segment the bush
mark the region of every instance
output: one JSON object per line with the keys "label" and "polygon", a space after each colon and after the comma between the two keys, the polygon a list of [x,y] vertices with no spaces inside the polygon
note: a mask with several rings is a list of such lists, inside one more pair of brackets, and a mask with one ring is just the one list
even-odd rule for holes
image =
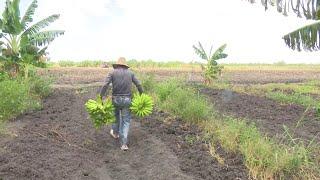
{"label": "bush", "polygon": [[155,92],[158,96],[158,100],[159,98],[160,102],[164,102],[171,93],[180,86],[181,86],[181,82],[178,81],[180,80],[175,79],[171,79],[157,85],[155,91]]}
{"label": "bush", "polygon": [[1,111],[0,112],[0,121],[4,121],[9,119],[19,114],[24,112],[29,109],[33,109],[41,107],[40,106],[39,98],[30,92],[30,87],[28,83],[21,82],[17,80],[5,80],[1,82],[0,83],[0,98],[1,96],[0,107]]}
{"label": "bush", "polygon": [[194,123],[199,122],[199,121],[208,119],[210,111],[210,107],[203,97],[197,95],[190,89],[185,89],[179,88],[175,90],[165,99],[167,100],[163,103],[162,107],[168,111],[182,118],[183,120]]}
{"label": "bush", "polygon": [[161,108],[171,113],[180,117],[184,120],[190,122],[198,122],[202,120],[207,120],[210,115],[210,107],[206,100],[201,96],[197,94],[194,90],[190,88],[186,88],[182,82],[176,79],[171,79],[157,85],[155,90],[158,97]]}
{"label": "bush", "polygon": [[154,91],[155,85],[156,84],[154,78],[154,74],[143,74],[145,75],[141,75],[141,83],[143,88],[146,93],[149,93]]}
{"label": "bush", "polygon": [[6,72],[0,71],[0,81],[3,81],[9,79],[9,76]]}
{"label": "bush", "polygon": [[25,80],[28,84],[30,88],[30,93],[33,94],[37,95],[42,98],[47,97],[51,92],[51,86],[50,86],[52,82],[51,80],[37,77],[32,77],[30,78]]}
{"label": "bush", "polygon": [[269,98],[278,101],[279,101],[283,103],[292,103],[299,104],[306,107],[311,106],[315,106],[316,104],[316,100],[310,96],[304,95],[300,93],[288,94],[286,94],[282,92],[269,92],[266,94],[267,98]]}

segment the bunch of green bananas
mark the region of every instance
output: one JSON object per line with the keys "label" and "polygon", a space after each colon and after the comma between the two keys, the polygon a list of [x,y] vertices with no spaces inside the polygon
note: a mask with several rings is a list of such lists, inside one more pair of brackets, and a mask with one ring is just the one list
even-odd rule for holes
{"label": "bunch of green bananas", "polygon": [[153,109],[153,101],[151,96],[144,94],[138,95],[140,94],[135,94],[133,98],[132,103],[130,108],[131,110],[136,116],[141,117],[147,116],[151,114]]}
{"label": "bunch of green bananas", "polygon": [[93,100],[91,99],[85,104],[87,112],[89,113],[90,119],[91,119],[93,123],[95,128],[99,128],[104,125],[109,124],[111,124],[115,122],[114,109],[114,107],[111,100],[109,99],[107,99],[103,102],[100,96],[98,96],[96,100]]}

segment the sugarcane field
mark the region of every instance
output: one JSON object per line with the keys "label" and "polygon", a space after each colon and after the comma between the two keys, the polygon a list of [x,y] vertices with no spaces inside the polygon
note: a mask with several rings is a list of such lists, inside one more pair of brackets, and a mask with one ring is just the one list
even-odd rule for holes
{"label": "sugarcane field", "polygon": [[121,0],[64,1],[34,0],[0,0],[0,180],[44,180],[48,179],[95,180],[229,180],[269,180],[292,179],[320,180],[320,0],[285,1],[211,1],[207,0],[173,1],[166,0],[156,1],[139,0],[132,2]]}

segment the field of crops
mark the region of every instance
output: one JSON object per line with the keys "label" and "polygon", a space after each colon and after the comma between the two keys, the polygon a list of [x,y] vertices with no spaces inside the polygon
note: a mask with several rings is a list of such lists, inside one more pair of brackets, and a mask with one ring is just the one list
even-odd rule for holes
{"label": "field of crops", "polygon": [[110,127],[106,126],[101,129],[95,129],[89,119],[84,104],[90,99],[94,99],[111,68],[91,67],[52,67],[38,70],[38,74],[53,81],[51,94],[43,100],[41,109],[26,112],[8,122],[0,141],[0,177],[4,179],[320,179],[320,153],[320,68],[306,65],[301,68],[295,66],[259,65],[226,65],[222,75],[211,85],[203,85],[200,67],[134,67],[133,70],[141,80],[146,91],[155,101],[155,109],[151,116],[143,118],[134,117],[129,138],[130,151],[121,152],[116,141],[112,139],[108,133]]}

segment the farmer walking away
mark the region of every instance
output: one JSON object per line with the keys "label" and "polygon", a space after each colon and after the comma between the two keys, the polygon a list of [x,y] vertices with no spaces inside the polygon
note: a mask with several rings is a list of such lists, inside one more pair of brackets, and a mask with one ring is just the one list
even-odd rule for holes
{"label": "farmer walking away", "polygon": [[141,95],[143,91],[141,84],[133,72],[129,70],[129,66],[128,66],[124,57],[120,57],[117,62],[113,66],[114,70],[108,74],[105,83],[100,92],[100,97],[105,97],[108,93],[108,88],[111,82],[112,84],[112,102],[115,108],[115,112],[116,120],[115,124],[113,124],[109,134],[114,138],[117,139],[120,137],[120,146],[121,150],[129,150],[127,145],[128,141],[128,134],[130,125],[131,117],[130,108],[132,97],[131,99],[132,94],[131,91],[132,83],[134,83],[138,90]]}

